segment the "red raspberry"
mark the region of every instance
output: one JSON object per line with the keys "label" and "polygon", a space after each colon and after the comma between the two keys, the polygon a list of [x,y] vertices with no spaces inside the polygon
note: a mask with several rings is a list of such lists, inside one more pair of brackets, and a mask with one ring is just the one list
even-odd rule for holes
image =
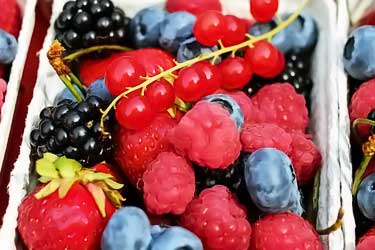
{"label": "red raspberry", "polygon": [[251,227],[246,217],[246,211],[237,201],[226,186],[217,185],[211,188],[206,189],[188,205],[186,211],[181,218],[181,225],[195,233],[202,241],[205,250],[247,250],[249,247],[251,232]]}
{"label": "red raspberry", "polygon": [[157,158],[149,166],[143,176],[144,192],[144,198],[146,206],[149,212],[160,215],[170,213],[177,215],[184,213],[187,206],[194,196],[195,188],[195,177],[194,172],[189,162],[184,158],[170,152],[164,152],[159,154]]}
{"label": "red raspberry", "polygon": [[168,12],[186,11],[191,13],[195,15],[199,15],[201,13],[206,11],[213,10],[221,12],[222,8],[221,4],[219,0],[203,0],[205,1],[199,0],[168,0],[166,3],[166,8]]}
{"label": "red raspberry", "polygon": [[292,85],[288,83],[274,83],[276,84],[267,85],[260,89],[258,93],[251,98],[252,102],[255,106],[254,115],[250,118],[250,122],[257,123],[274,123],[285,129],[287,131],[297,131],[304,132],[308,125],[309,120],[308,115],[308,111],[306,107],[306,102],[303,96],[297,93]]}
{"label": "red raspberry", "polygon": [[[359,118],[367,118],[369,112],[375,108],[375,95],[373,94],[375,91],[375,78],[371,80],[362,84],[358,90],[354,94],[351,99],[351,102],[349,108],[349,112],[351,122]],[[361,135],[365,136],[369,134],[369,126],[365,125],[358,126],[358,130]]]}
{"label": "red raspberry", "polygon": [[259,123],[261,124],[252,124],[246,123],[241,133],[241,140],[243,148],[243,151],[248,152],[253,152],[261,148],[270,147],[275,148],[280,150],[287,154],[291,153],[291,147],[292,139],[291,135],[277,125],[275,124]]}
{"label": "red raspberry", "polygon": [[245,121],[249,120],[252,116],[255,111],[255,108],[250,98],[242,91],[227,91],[223,89],[220,89],[215,93],[220,94],[224,94],[228,95],[234,99],[240,107],[244,115],[244,117]]}
{"label": "red raspberry", "polygon": [[4,79],[6,74],[6,70],[5,65],[1,65],[0,63],[0,78],[3,78]]}
{"label": "red raspberry", "polygon": [[20,8],[16,0],[0,0],[0,6],[2,6],[1,10],[0,21],[0,29],[1,29],[11,34],[17,38],[21,27],[22,18],[21,20],[21,13]]}
{"label": "red raspberry", "polygon": [[284,250],[296,249],[303,250],[322,250],[323,246],[314,228],[306,221],[301,217],[292,213],[282,213],[280,214],[274,214],[266,216],[255,223],[253,227],[253,233],[251,239],[251,250],[275,250],[273,249]]}
{"label": "red raspberry", "polygon": [[372,250],[374,249],[375,241],[375,227],[374,227],[370,229],[365,235],[360,238],[356,247],[356,250]]}
{"label": "red raspberry", "polygon": [[200,101],[182,118],[177,126],[170,131],[168,138],[175,147],[177,152],[195,162],[199,165],[215,169],[219,168],[224,169],[233,163],[239,156],[241,149],[240,136],[235,124],[231,118],[229,112],[218,104],[205,101]]}
{"label": "red raspberry", "polygon": [[142,186],[141,179],[149,163],[153,161],[157,156],[161,152],[171,151],[173,148],[168,141],[166,137],[167,132],[176,125],[176,122],[168,116],[164,114],[159,114],[154,120],[151,125],[141,130],[134,130],[120,129],[115,137],[117,144],[115,155],[115,157],[125,174],[133,185],[136,185],[139,190]]}
{"label": "red raspberry", "polygon": [[309,184],[314,178],[316,173],[320,167],[322,158],[320,152],[316,146],[311,140],[307,138],[305,134],[299,133],[292,133],[292,150],[289,155],[292,161],[295,172],[297,177],[297,181],[299,185]]}

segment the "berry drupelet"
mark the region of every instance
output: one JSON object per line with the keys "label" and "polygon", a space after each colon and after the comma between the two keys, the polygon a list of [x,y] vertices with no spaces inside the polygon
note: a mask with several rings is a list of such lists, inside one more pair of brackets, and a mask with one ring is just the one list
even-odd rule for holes
{"label": "berry drupelet", "polygon": [[128,28],[130,20],[120,8],[114,7],[112,1],[108,0],[79,0],[75,1],[69,1],[64,5],[63,10],[55,21],[54,25],[56,33],[56,39],[59,40],[66,49],[73,50],[99,45],[108,44],[124,44],[127,42],[128,34]]}
{"label": "berry drupelet", "polygon": [[[83,166],[90,166],[110,158],[112,156],[113,146],[111,135],[106,136],[102,134],[100,123],[101,114],[99,109],[105,107],[104,102],[99,98],[92,96],[79,103],[65,100],[54,107],[47,107],[42,110],[40,114],[40,120],[38,126],[30,133],[31,153],[32,159],[38,159],[42,158],[44,153],[49,152],[53,153],[59,156],[65,155],[66,157],[78,160]],[[106,130],[110,130],[111,118],[110,115],[105,124]]]}

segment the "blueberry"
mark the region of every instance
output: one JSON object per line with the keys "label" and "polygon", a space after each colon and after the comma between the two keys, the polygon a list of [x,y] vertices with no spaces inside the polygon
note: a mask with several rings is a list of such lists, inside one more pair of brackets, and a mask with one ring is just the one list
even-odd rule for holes
{"label": "blueberry", "polygon": [[298,189],[294,171],[291,161],[285,153],[273,148],[264,148],[256,151],[250,155],[244,156],[245,175],[245,179],[248,191],[255,205],[262,211],[268,213],[280,213],[290,211],[300,215],[304,212],[300,202],[301,200],[301,196]]}
{"label": "blueberry", "polygon": [[[192,37],[182,42],[179,46],[177,53],[177,60],[178,62],[182,62],[190,60],[197,57],[198,56],[203,54],[207,54],[218,50],[218,46],[210,47],[206,47],[200,44],[196,41],[195,37]],[[221,62],[221,58],[218,58],[218,60],[214,62],[217,64]]]}
{"label": "blueberry", "polygon": [[[73,95],[68,88],[64,88],[56,97],[54,103],[57,105],[61,103],[62,101],[66,100],[77,101],[75,97]],[[75,88],[79,94],[83,97],[83,93],[80,90],[75,84],[74,86]]]}
{"label": "blueberry", "polygon": [[163,228],[159,226],[152,226],[153,235],[153,239],[150,250],[178,250],[182,249],[195,250],[203,250],[203,246],[201,241],[196,235],[184,228],[176,226],[171,227],[167,228]]}
{"label": "blueberry", "polygon": [[359,187],[357,195],[357,199],[358,205],[363,215],[365,216],[369,219],[373,221],[375,221],[375,173],[373,173],[362,181]]}
{"label": "blueberry", "polygon": [[344,50],[344,66],[349,75],[356,79],[361,80],[368,80],[375,77],[375,26],[366,25],[358,28],[351,33],[346,43]]}
{"label": "blueberry", "polygon": [[223,94],[214,94],[205,97],[204,100],[211,102],[220,104],[223,107],[229,111],[231,118],[235,123],[237,128],[241,130],[244,124],[244,117],[243,112],[237,102],[231,97],[227,95]]}
{"label": "blueberry", "polygon": [[157,46],[160,35],[160,26],[165,18],[167,13],[163,9],[155,7],[151,7],[142,10],[136,14],[132,20],[131,19],[130,27],[134,45],[138,48],[153,47]]}
{"label": "blueberry", "polygon": [[145,213],[140,209],[136,207],[125,207],[120,209],[112,216],[107,225],[102,235],[101,248],[103,250],[148,250],[152,239],[151,232],[150,223]]}
{"label": "blueberry", "polygon": [[17,46],[17,41],[15,37],[12,35],[0,29],[0,64],[10,64],[14,59],[16,55],[18,44]]}
{"label": "blueberry", "polygon": [[114,98],[114,97],[108,90],[105,83],[104,78],[100,78],[91,84],[87,92],[87,95],[90,96],[96,96],[100,98],[105,102],[111,102]]}
{"label": "blueberry", "polygon": [[193,36],[193,26],[195,22],[196,18],[195,16],[187,12],[177,12],[168,14],[160,26],[160,35],[159,42],[160,46],[174,55],[177,51],[180,43]]}

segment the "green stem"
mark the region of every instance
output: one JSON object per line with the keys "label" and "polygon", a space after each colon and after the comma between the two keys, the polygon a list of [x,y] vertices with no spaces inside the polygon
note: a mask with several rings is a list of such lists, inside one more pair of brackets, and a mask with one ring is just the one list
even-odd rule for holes
{"label": "green stem", "polygon": [[67,77],[66,75],[59,75],[59,78],[62,80],[65,85],[73,95],[79,103],[80,102],[82,101],[82,97],[81,96],[74,87],[73,85]]}
{"label": "green stem", "polygon": [[337,218],[334,224],[333,224],[327,228],[321,230],[317,230],[318,234],[321,235],[327,235],[337,230],[342,227],[343,223],[344,209],[340,207]]}
{"label": "green stem", "polygon": [[369,163],[371,160],[373,156],[374,155],[369,155],[371,156],[364,156],[364,157],[360,165],[355,174],[355,176],[352,189],[352,194],[355,195],[356,195],[360,184],[362,180],[363,176],[365,173]]}
{"label": "green stem", "polygon": [[133,50],[129,48],[124,46],[114,45],[102,45],[98,46],[95,46],[88,48],[83,49],[73,53],[63,58],[63,60],[69,62],[74,60],[84,55],[89,54],[96,51],[103,50],[114,50],[125,51],[129,51]]}
{"label": "green stem", "polygon": [[69,76],[73,83],[79,87],[79,89],[83,92],[81,93],[85,94],[86,90],[85,88],[81,82],[78,78],[74,73],[69,73]]}
{"label": "green stem", "polygon": [[358,125],[363,124],[373,126],[375,127],[375,121],[370,120],[370,119],[359,118],[355,120],[354,121],[352,127],[353,128],[354,136],[357,140],[358,141],[360,142],[361,140],[360,135],[359,137],[358,131],[357,129]]}

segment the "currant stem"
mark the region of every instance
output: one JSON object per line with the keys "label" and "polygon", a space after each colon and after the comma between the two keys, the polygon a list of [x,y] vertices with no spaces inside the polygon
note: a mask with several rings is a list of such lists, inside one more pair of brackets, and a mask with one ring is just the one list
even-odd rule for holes
{"label": "currant stem", "polygon": [[81,96],[74,87],[73,85],[66,75],[59,75],[59,78],[62,80],[65,85],[73,95],[79,103],[80,102],[82,101],[82,97]]}
{"label": "currant stem", "polygon": [[337,230],[342,227],[343,224],[344,210],[343,208],[340,208],[338,214],[337,218],[334,224],[333,224],[327,228],[321,230],[317,230],[318,234],[321,235],[327,235]]}
{"label": "currant stem", "polygon": [[360,184],[362,180],[364,174],[365,174],[367,167],[373,156],[373,155],[369,156],[364,156],[360,165],[355,174],[355,176],[352,189],[352,194],[355,195],[356,195]]}
{"label": "currant stem", "polygon": [[96,51],[103,50],[114,50],[125,51],[129,51],[133,50],[129,48],[124,46],[114,45],[101,45],[99,46],[95,46],[88,48],[83,49],[73,53],[69,55],[64,57],[63,60],[67,62],[70,62],[84,55],[89,54]]}
{"label": "currant stem", "polygon": [[100,125],[102,129],[104,135],[109,133],[105,131],[104,123],[104,119],[108,114],[115,106],[119,100],[128,95],[128,94],[140,89],[146,89],[148,85],[160,79],[172,74],[176,71],[186,67],[188,67],[198,62],[207,60],[218,57],[224,54],[229,53],[233,51],[237,51],[243,48],[250,47],[255,43],[262,40],[266,40],[272,37],[292,23],[300,14],[304,8],[309,2],[311,0],[303,0],[303,1],[296,11],[287,19],[279,23],[277,27],[267,33],[257,37],[249,36],[248,40],[242,43],[228,47],[223,47],[218,50],[211,53],[203,54],[197,57],[182,63],[178,63],[173,67],[147,79],[147,80],[140,84],[127,90],[116,97],[107,108],[103,113],[101,118]]}
{"label": "currant stem", "polygon": [[353,128],[355,139],[356,137],[358,141],[361,141],[360,136],[359,136],[357,128],[359,124],[364,124],[368,125],[373,126],[375,127],[375,121],[370,120],[370,119],[359,118],[355,120],[354,121],[352,127]]}
{"label": "currant stem", "polygon": [[73,83],[81,90],[84,95],[86,91],[86,90],[82,83],[81,82],[78,78],[74,73],[70,73],[69,76]]}

